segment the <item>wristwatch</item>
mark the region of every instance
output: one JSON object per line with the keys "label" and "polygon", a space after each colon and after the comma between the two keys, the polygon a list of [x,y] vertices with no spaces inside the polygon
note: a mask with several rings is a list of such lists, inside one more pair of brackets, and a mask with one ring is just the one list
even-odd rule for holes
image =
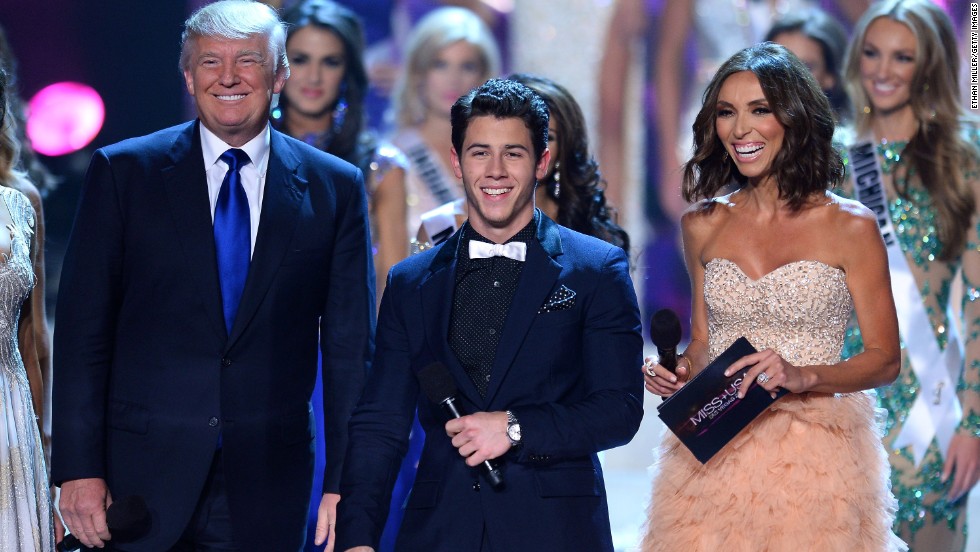
{"label": "wristwatch", "polygon": [[521,428],[518,419],[510,410],[506,411],[507,419],[507,435],[513,448],[521,444]]}

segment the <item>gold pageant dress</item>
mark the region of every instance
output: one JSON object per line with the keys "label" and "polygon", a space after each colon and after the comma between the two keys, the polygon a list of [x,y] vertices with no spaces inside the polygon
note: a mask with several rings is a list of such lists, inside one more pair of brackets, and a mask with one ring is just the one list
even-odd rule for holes
{"label": "gold pageant dress", "polygon": [[[660,446],[642,551],[654,551],[882,551],[905,550],[904,544],[890,531],[897,504],[889,489],[888,468],[872,394],[864,393],[835,394],[807,393],[786,395],[765,411],[704,466],[669,432]],[[706,264],[704,290],[709,322],[709,353],[712,360],[740,336],[745,336],[757,350],[773,349],[792,365],[828,365],[838,362],[852,304],[844,272],[814,260],[788,263],[753,281],[734,262],[715,259]]]}

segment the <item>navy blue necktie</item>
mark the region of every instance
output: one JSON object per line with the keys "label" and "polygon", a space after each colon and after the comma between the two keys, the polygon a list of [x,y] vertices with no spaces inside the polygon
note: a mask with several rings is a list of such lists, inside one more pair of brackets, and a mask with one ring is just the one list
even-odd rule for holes
{"label": "navy blue necktie", "polygon": [[243,150],[234,148],[226,151],[219,158],[228,165],[228,170],[222,182],[215,208],[214,219],[214,235],[218,270],[225,323],[229,335],[233,325],[249,269],[251,249],[250,213],[247,198],[241,181],[240,168],[250,162],[248,155]]}

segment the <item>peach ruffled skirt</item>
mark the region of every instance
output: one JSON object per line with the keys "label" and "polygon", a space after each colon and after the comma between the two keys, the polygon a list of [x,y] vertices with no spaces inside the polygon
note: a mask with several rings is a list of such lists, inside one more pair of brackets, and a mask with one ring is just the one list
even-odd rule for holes
{"label": "peach ruffled skirt", "polygon": [[746,551],[796,552],[809,551],[902,551],[908,548],[890,531],[897,504],[890,491],[887,462],[872,395],[865,393],[837,395],[818,394],[788,395],[774,404],[704,466],[668,431],[658,451],[652,494],[641,550],[645,552]]}

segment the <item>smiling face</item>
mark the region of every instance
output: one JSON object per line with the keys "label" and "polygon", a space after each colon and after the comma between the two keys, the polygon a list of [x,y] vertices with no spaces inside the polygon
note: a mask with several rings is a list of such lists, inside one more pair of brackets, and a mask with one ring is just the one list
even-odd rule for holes
{"label": "smiling face", "polygon": [[290,64],[291,74],[283,89],[283,93],[289,102],[290,112],[308,118],[325,117],[331,111],[339,96],[339,90],[347,68],[345,47],[340,38],[332,31],[311,25],[307,25],[293,32],[287,41],[286,50]]}
{"label": "smiling face", "polygon": [[477,46],[464,41],[457,41],[441,49],[433,61],[424,78],[422,99],[426,110],[426,116],[448,118],[451,108],[458,98],[480,84],[483,79],[483,65]]}
{"label": "smiling face", "polygon": [[750,71],[742,71],[733,74],[726,79],[720,88],[716,108],[715,128],[717,134],[740,173],[754,183],[768,176],[774,160],[781,148],[786,131],[771,109],[757,77]]}
{"label": "smiling face", "polygon": [[879,17],[868,26],[862,47],[860,61],[860,69],[861,83],[875,111],[882,114],[890,114],[910,108],[911,86],[916,70],[916,37],[908,26],[885,17]]}
{"label": "smiling face", "polygon": [[452,149],[451,158],[456,177],[462,179],[468,204],[469,222],[477,232],[499,244],[513,236],[532,220],[534,209],[533,197],[536,181],[544,177],[547,171],[550,155],[547,149],[536,162],[529,130],[523,120],[515,117],[499,118],[488,116],[478,116],[469,121],[461,152]]}
{"label": "smiling face", "polygon": [[191,39],[192,43],[188,66],[184,71],[185,83],[190,94],[194,97],[199,116],[203,124],[229,145],[237,147],[243,145],[260,133],[267,123],[272,94],[280,92],[286,79],[285,67],[276,68],[275,58],[270,51],[269,38],[264,35],[254,35],[245,39],[233,39],[202,36]]}

